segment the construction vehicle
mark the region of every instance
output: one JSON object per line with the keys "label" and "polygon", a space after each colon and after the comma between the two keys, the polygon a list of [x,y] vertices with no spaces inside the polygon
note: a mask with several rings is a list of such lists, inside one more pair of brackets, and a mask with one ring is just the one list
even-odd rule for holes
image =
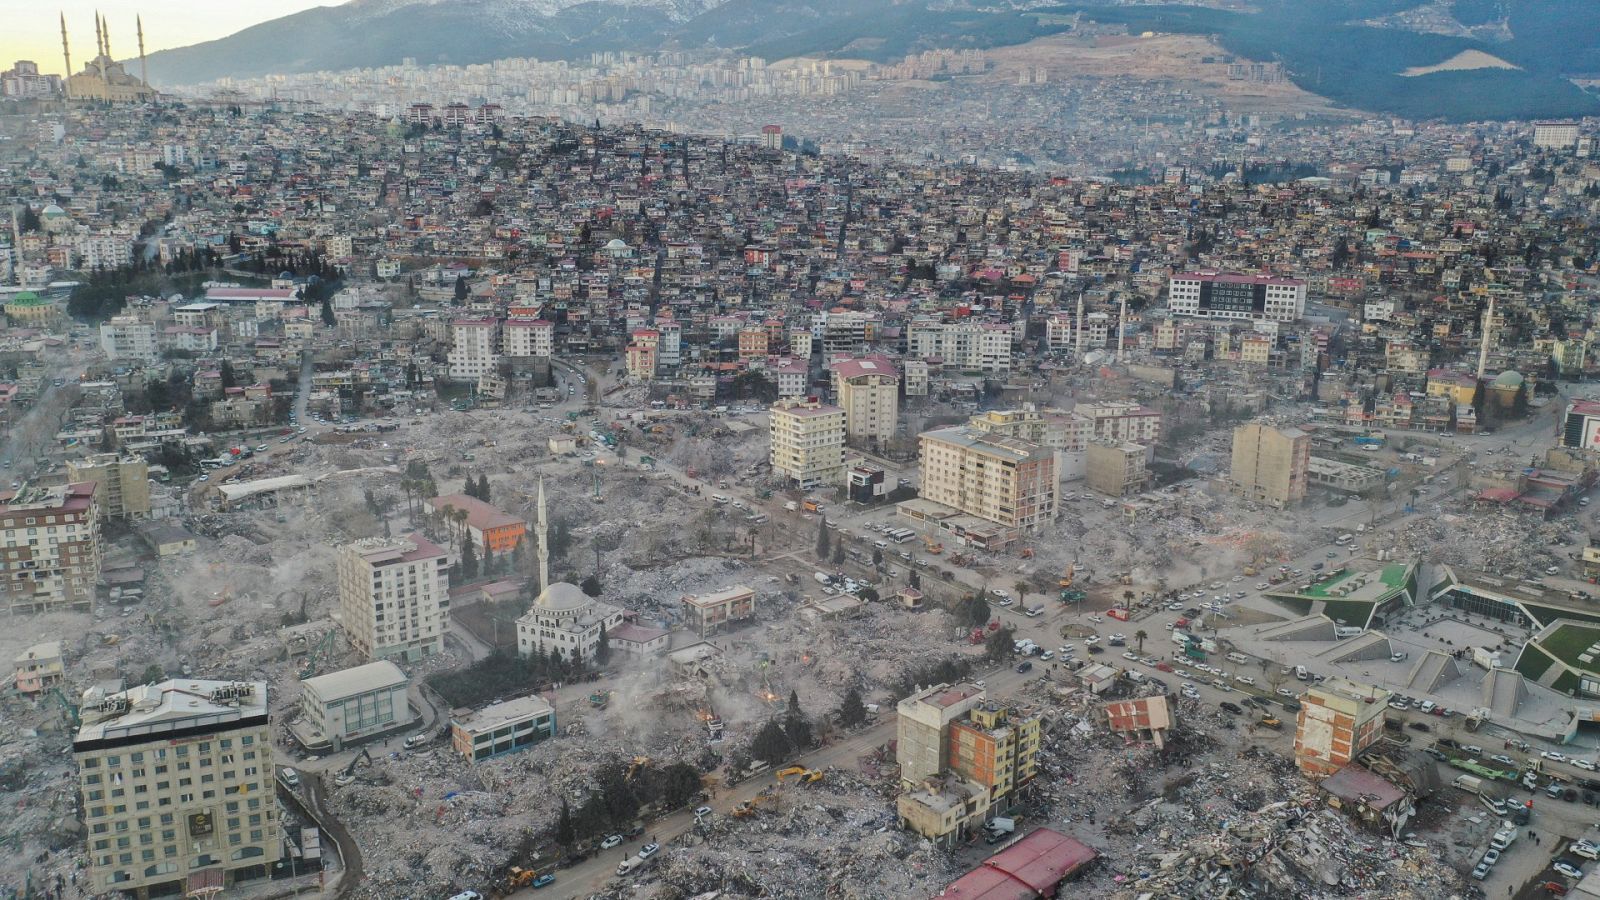
{"label": "construction vehicle", "polygon": [[1282,723],[1278,718],[1269,715],[1262,718],[1257,724],[1260,726],[1275,730],[1281,729]]}
{"label": "construction vehicle", "polygon": [[1076,562],[1069,564],[1068,568],[1058,583],[1058,587],[1064,590],[1072,588],[1074,583],[1076,571]]}
{"label": "construction vehicle", "polygon": [[1086,599],[1087,595],[1085,591],[1074,589],[1062,590],[1060,594],[1060,600],[1063,602],[1080,602]]}
{"label": "construction vehicle", "polygon": [[51,687],[46,695],[46,699],[55,701],[61,707],[64,717],[75,727],[81,725],[81,718],[78,706],[68,700],[64,693],[57,687]]}
{"label": "construction vehicle", "polygon": [[932,555],[938,555],[942,554],[944,549],[941,543],[936,542],[932,537],[925,535],[922,538],[924,542],[926,551]]}
{"label": "construction vehicle", "polygon": [[638,756],[633,758],[625,776],[625,782],[631,782],[641,769],[649,765],[652,760],[646,756]]}
{"label": "construction vehicle", "polygon": [[364,761],[369,767],[374,762],[367,748],[363,747],[359,754],[352,758],[341,774],[341,778],[348,778],[352,776],[356,766]]}
{"label": "construction vehicle", "polygon": [[812,783],[822,780],[826,774],[821,770],[814,770],[801,766],[793,766],[777,771],[776,776],[780,782],[785,782],[788,777],[798,776],[801,783]]}
{"label": "construction vehicle", "polygon": [[536,878],[536,872],[517,866],[512,866],[505,880],[505,886],[507,893],[527,886]]}
{"label": "construction vehicle", "polygon": [[336,634],[334,630],[329,630],[309,653],[299,675],[302,680],[313,677],[319,670],[332,656]]}
{"label": "construction vehicle", "polygon": [[1253,565],[1244,567],[1243,574],[1248,577],[1253,577],[1259,574],[1257,568]]}
{"label": "construction vehicle", "polygon": [[588,701],[591,707],[597,709],[604,709],[608,705],[611,693],[608,689],[591,693],[588,697]]}

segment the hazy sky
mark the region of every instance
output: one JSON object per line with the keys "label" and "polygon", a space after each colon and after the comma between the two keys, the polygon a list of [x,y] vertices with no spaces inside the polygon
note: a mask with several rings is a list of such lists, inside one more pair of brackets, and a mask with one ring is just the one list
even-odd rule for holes
{"label": "hazy sky", "polygon": [[30,59],[38,63],[42,72],[60,74],[63,68],[59,14],[65,12],[74,68],[79,70],[95,53],[94,13],[97,9],[108,21],[113,56],[123,60],[137,56],[135,15],[142,16],[146,52],[197,43],[223,37],[249,26],[312,7],[336,5],[342,0],[123,0],[57,0],[53,3],[30,0],[0,0],[0,69],[7,69],[16,59]]}

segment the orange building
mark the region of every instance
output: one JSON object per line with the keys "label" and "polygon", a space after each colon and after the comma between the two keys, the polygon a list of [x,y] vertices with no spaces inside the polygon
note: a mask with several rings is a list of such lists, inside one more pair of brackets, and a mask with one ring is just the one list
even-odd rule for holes
{"label": "orange building", "polygon": [[424,502],[424,512],[430,515],[442,511],[447,515],[453,515],[453,511],[464,511],[469,534],[478,552],[482,553],[486,547],[496,553],[511,552],[526,536],[526,523],[482,501],[464,494],[457,493],[432,498]]}
{"label": "orange building", "polygon": [[738,334],[738,341],[739,355],[741,359],[760,358],[768,356],[769,336],[765,329],[758,327],[742,329]]}
{"label": "orange building", "polygon": [[1295,760],[1302,773],[1315,778],[1330,775],[1344,767],[1381,736],[1390,693],[1384,689],[1339,678],[1330,678],[1309,688],[1300,699],[1295,739]]}
{"label": "orange building", "polygon": [[1037,772],[1037,756],[1040,743],[1040,720],[1037,716],[1013,719],[998,703],[986,702],[969,711],[967,719],[950,723],[947,734],[950,771],[988,788],[991,803],[1009,795],[1016,789],[1032,780]]}

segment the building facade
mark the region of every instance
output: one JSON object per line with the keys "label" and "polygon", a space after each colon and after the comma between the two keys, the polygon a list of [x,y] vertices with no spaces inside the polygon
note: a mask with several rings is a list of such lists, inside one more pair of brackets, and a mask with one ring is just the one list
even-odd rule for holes
{"label": "building facade", "polygon": [[401,539],[370,538],[341,547],[338,559],[338,579],[342,625],[352,646],[369,659],[397,658],[409,661],[439,653],[443,647],[443,636],[449,627],[448,553],[419,534]]}
{"label": "building facade", "polygon": [[1308,480],[1310,453],[1310,437],[1297,428],[1282,428],[1260,423],[1246,423],[1237,427],[1233,433],[1231,476],[1233,493],[1280,509],[1305,499]]}
{"label": "building facade", "polygon": [[1351,762],[1361,752],[1381,738],[1389,692],[1380,688],[1360,684],[1341,678],[1331,678],[1311,686],[1300,698],[1301,708],[1298,712],[1294,750],[1297,765],[1304,774],[1315,777],[1329,776]]}
{"label": "building facade", "polygon": [[552,705],[540,696],[528,696],[497,703],[450,720],[451,748],[470,762],[477,762],[524,749],[554,736],[556,732],[556,716]]}
{"label": "building facade", "polygon": [[497,553],[511,553],[526,535],[526,522],[464,492],[431,498],[424,502],[424,512],[429,515],[442,514],[450,517],[464,512],[466,529],[476,551],[481,555],[487,550]]}
{"label": "building facade", "polygon": [[756,607],[756,595],[753,589],[741,585],[701,595],[684,595],[682,600],[686,626],[703,636],[729,623],[752,618]]}
{"label": "building facade", "polygon": [[787,479],[802,489],[842,483],[845,475],[844,452],[846,429],[846,412],[838,407],[821,403],[816,397],[779,400],[769,409],[770,463],[774,475]]}
{"label": "building facade", "polygon": [[87,874],[90,893],[184,894],[264,878],[281,855],[282,841],[275,797],[272,740],[266,683],[184,680],[141,686],[110,695],[86,696],[80,708],[83,723],[72,741],[89,863]]}
{"label": "building facade", "polygon": [[1051,521],[1056,509],[1058,482],[1053,451],[1036,443],[962,426],[927,431],[920,435],[921,499],[933,501],[1006,527],[1028,531]]}
{"label": "building facade", "polygon": [[892,364],[881,358],[843,360],[832,364],[833,387],[836,404],[845,411],[847,441],[882,447],[892,442],[897,432],[899,391],[900,380]]}
{"label": "building facade", "polygon": [[99,511],[104,518],[140,519],[149,517],[151,510],[148,465],[143,458],[106,453],[93,455],[81,460],[67,462],[68,482],[95,482],[98,486],[96,493]]}
{"label": "building facade", "polygon": [[1283,277],[1203,272],[1173,274],[1169,281],[1168,308],[1173,315],[1209,318],[1295,322],[1304,314],[1307,287],[1304,281]]}
{"label": "building facade", "polygon": [[100,326],[100,345],[109,360],[125,360],[151,364],[157,361],[160,351],[157,340],[157,331],[153,323],[145,321],[133,314],[116,316]]}
{"label": "building facade", "polygon": [[1146,467],[1147,448],[1135,443],[1106,440],[1095,440],[1086,447],[1084,482],[1091,489],[1116,498],[1143,490],[1149,482],[1149,473]]}
{"label": "building facade", "polygon": [[100,574],[102,553],[96,483],[81,482],[40,488],[27,485],[0,494],[0,595],[11,612],[40,612],[66,608],[88,610],[92,604]]}
{"label": "building facade", "polygon": [[414,721],[407,695],[410,680],[392,661],[381,660],[375,662],[306,679],[301,684],[300,717],[295,734],[309,750],[329,749],[336,752],[351,742],[404,727]]}

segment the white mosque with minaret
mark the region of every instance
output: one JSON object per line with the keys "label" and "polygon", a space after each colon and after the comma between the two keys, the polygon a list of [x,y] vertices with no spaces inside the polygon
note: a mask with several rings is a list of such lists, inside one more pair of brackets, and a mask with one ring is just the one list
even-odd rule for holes
{"label": "white mosque with minaret", "polygon": [[625,620],[622,609],[589,597],[577,586],[568,582],[550,583],[549,576],[548,527],[544,486],[541,478],[538,495],[536,531],[540,592],[533,606],[517,620],[518,653],[525,658],[540,650],[547,655],[555,653],[570,659],[576,651],[586,660],[593,660],[603,631],[613,630]]}

